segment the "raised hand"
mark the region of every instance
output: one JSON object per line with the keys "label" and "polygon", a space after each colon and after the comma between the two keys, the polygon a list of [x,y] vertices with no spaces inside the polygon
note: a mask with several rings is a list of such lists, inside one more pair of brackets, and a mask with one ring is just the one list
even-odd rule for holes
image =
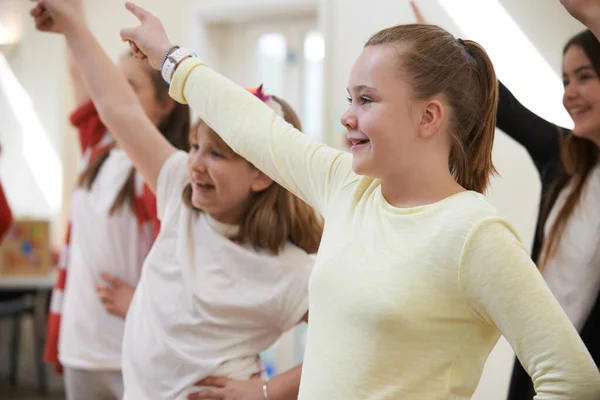
{"label": "raised hand", "polygon": [[598,40],[600,40],[600,0],[561,0],[561,2],[565,8],[570,14],[581,22],[595,35]]}
{"label": "raised hand", "polygon": [[133,52],[136,57],[142,59],[147,59],[152,67],[160,71],[163,58],[172,45],[168,37],[160,20],[154,15],[142,8],[130,2],[126,2],[126,9],[136,16],[141,23],[140,26],[133,28],[125,28],[121,30],[121,38],[125,41],[129,42]]}
{"label": "raised hand", "polygon": [[34,18],[36,29],[43,32],[51,32],[64,34],[66,29],[67,29],[75,22],[80,21],[81,17],[79,11],[69,3],[62,0],[34,0],[36,4],[34,8],[30,11],[30,15]]}
{"label": "raised hand", "polygon": [[593,19],[600,17],[600,1],[596,0],[561,0],[561,2],[565,8],[570,14],[583,23],[587,25],[588,23],[593,22]]}
{"label": "raised hand", "polygon": [[415,1],[410,0],[412,1],[409,2],[414,15],[417,23],[420,24],[429,24],[426,20],[418,7],[415,2]]}

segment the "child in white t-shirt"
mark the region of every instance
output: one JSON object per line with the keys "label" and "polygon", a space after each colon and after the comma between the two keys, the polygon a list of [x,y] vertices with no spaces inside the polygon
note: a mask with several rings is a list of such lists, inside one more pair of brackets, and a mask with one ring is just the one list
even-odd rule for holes
{"label": "child in white t-shirt", "polygon": [[[159,132],[145,114],[134,92],[69,5],[61,2],[56,4],[65,12],[78,29],[55,19],[41,2],[34,13],[39,26],[46,30],[59,25],[87,86],[101,119],[157,196],[157,207],[161,230],[143,265],[142,275],[127,315],[123,344],[122,369],[126,400],[161,399],[185,399],[197,382],[209,376],[224,376],[246,379],[261,371],[258,354],[273,344],[282,333],[308,318],[308,281],[312,264],[311,254],[317,252],[322,232],[322,221],[312,208],[279,185],[229,148],[208,125],[200,120],[191,132],[191,149],[189,154],[175,149]],[[298,119],[286,103],[257,89],[254,94],[299,129]],[[262,381],[256,379],[257,391],[261,395],[267,389]],[[299,375],[298,367],[292,373]]]}
{"label": "child in white t-shirt", "polygon": [[[199,121],[192,130],[190,137],[191,153],[174,152],[164,163],[158,176],[156,191],[158,214],[162,224],[161,232],[148,256],[127,318],[124,338],[122,367],[127,399],[159,398],[163,399],[182,398],[196,382],[210,375],[246,378],[260,372],[258,353],[272,345],[280,335],[307,318],[308,302],[307,286],[312,264],[310,253],[316,252],[320,239],[321,225],[313,210],[232,151],[204,122]],[[273,97],[265,101],[283,116],[293,113],[282,100]]]}

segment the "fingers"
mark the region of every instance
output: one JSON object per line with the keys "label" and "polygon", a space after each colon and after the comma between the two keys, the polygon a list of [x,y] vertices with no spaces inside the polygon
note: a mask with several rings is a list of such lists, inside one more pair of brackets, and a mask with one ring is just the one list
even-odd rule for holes
{"label": "fingers", "polygon": [[122,40],[131,43],[135,43],[136,37],[137,28],[122,28],[120,32],[120,36]]}
{"label": "fingers", "polygon": [[104,307],[105,310],[110,313],[115,313],[116,309],[114,305],[114,290],[111,286],[97,285],[97,294]]}
{"label": "fingers", "polygon": [[188,400],[208,399],[212,399],[214,400],[216,399],[221,400],[225,398],[225,394],[223,389],[205,389],[196,393],[192,393],[188,395]]}
{"label": "fingers", "polygon": [[147,58],[145,54],[140,50],[136,44],[132,42],[128,42],[130,47],[131,52],[132,52],[135,57],[135,58],[143,60]]}
{"label": "fingers", "polygon": [[124,317],[124,313],[120,310],[118,301],[116,297],[117,295],[115,289],[111,286],[101,285],[97,285],[96,290],[99,298],[103,305],[106,312],[123,317]]}
{"label": "fingers", "polygon": [[37,3],[35,7],[32,10],[31,8],[30,15],[33,17],[40,17],[45,11],[45,9],[42,4],[38,3]]}
{"label": "fingers", "polygon": [[52,16],[50,15],[42,4],[38,3],[32,10],[31,8],[30,14],[34,19],[35,26],[37,30],[43,31],[47,31],[51,29],[53,22]]}
{"label": "fingers", "polygon": [[50,19],[45,19],[43,20],[36,20],[35,22],[35,26],[37,30],[42,31],[48,31],[51,29],[52,25],[52,20]]}
{"label": "fingers", "polygon": [[225,387],[226,385],[231,379],[226,377],[212,376],[214,377],[208,377],[200,381],[195,384],[197,386],[213,386],[219,388]]}
{"label": "fingers", "polygon": [[257,379],[261,379],[262,377],[262,372],[260,371],[255,373],[250,376],[250,380]]}
{"label": "fingers", "polygon": [[414,1],[410,0],[412,1],[409,2],[416,19],[416,22],[420,24],[425,24],[427,23],[425,19],[420,10]]}
{"label": "fingers", "polygon": [[97,285],[96,290],[99,297],[101,301],[105,304],[111,302],[115,295],[114,287],[102,285]]}
{"label": "fingers", "polygon": [[117,287],[123,285],[124,281],[123,281],[118,277],[114,275],[104,272],[102,273],[101,274],[101,278],[107,282],[109,284],[115,287]]}
{"label": "fingers", "polygon": [[131,12],[139,21],[143,23],[144,22],[149,18],[153,17],[153,14],[152,14],[141,7],[131,2],[126,2],[125,6],[127,10]]}

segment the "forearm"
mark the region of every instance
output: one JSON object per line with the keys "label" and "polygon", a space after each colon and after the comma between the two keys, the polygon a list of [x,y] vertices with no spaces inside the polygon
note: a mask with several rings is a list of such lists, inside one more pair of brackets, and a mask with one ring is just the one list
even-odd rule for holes
{"label": "forearm", "polygon": [[302,368],[302,364],[301,364],[275,377],[269,382],[267,387],[268,397],[269,400],[293,400],[297,399],[298,395]]}
{"label": "forearm", "polygon": [[135,166],[142,174],[151,189],[155,190],[156,182],[160,168],[164,162],[175,150],[161,134],[147,117],[130,85],[108,56],[104,52],[87,27],[80,20],[71,22],[65,29],[65,36],[76,66],[86,85],[88,92],[94,103],[102,120],[123,149],[132,160]]}
{"label": "forearm", "polygon": [[491,326],[496,326],[510,344],[525,369],[532,378],[537,395],[534,399],[597,400],[600,393],[600,375],[589,354],[573,326],[548,288],[536,267],[510,227],[505,221],[497,218],[491,218],[478,223],[470,233],[462,253],[464,254],[459,271],[459,282],[476,313]]}
{"label": "forearm", "polygon": [[580,15],[576,15],[576,18],[586,26],[594,35],[600,41],[600,4],[595,4],[585,11],[585,12]]}
{"label": "forearm", "polygon": [[589,25],[588,26],[588,27],[590,30],[599,41],[600,39],[600,20],[597,21]]}
{"label": "forearm", "polygon": [[98,110],[132,108],[139,105],[136,96],[125,79],[102,49],[99,44],[81,20],[72,22],[69,27],[65,28],[65,35],[70,52],[73,58],[74,68],[80,71]]}
{"label": "forearm", "polygon": [[[80,106],[89,101],[89,95],[86,88],[76,63],[70,50],[67,47],[67,54],[69,73],[71,80],[76,107]],[[81,0],[66,0],[79,15],[82,21],[86,20],[83,5]]]}
{"label": "forearm", "polygon": [[545,120],[532,112],[519,102],[509,90],[499,81],[499,100],[497,114],[497,127],[525,148],[537,166],[545,165],[549,161],[554,160],[559,157],[560,138],[557,126]]}

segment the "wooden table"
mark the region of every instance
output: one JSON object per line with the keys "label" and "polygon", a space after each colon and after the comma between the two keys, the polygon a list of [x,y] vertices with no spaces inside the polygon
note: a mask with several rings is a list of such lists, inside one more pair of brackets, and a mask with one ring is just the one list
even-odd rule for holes
{"label": "wooden table", "polygon": [[57,273],[54,271],[45,276],[29,275],[0,275],[0,290],[11,291],[48,291],[52,289],[56,280]]}

